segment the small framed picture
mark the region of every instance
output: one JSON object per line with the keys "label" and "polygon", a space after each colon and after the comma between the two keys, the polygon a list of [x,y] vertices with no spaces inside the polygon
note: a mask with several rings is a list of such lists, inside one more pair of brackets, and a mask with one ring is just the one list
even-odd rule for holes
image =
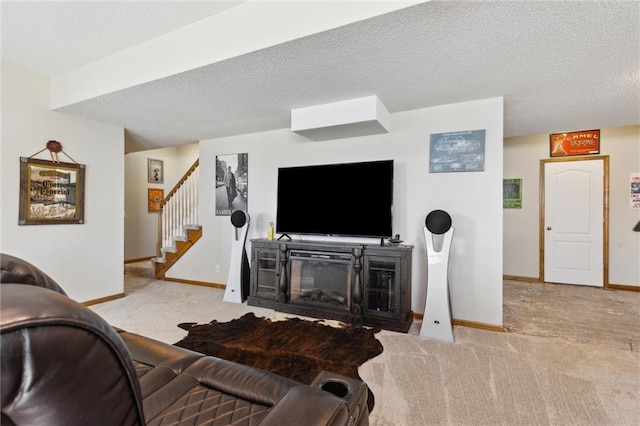
{"label": "small framed picture", "polygon": [[164,184],[164,176],[163,161],[161,160],[148,158],[148,183]]}
{"label": "small framed picture", "polygon": [[163,189],[153,188],[148,188],[148,212],[159,212],[161,208],[161,203],[164,197],[164,193]]}
{"label": "small framed picture", "polygon": [[522,178],[512,178],[508,179],[503,179],[503,209],[522,209]]}

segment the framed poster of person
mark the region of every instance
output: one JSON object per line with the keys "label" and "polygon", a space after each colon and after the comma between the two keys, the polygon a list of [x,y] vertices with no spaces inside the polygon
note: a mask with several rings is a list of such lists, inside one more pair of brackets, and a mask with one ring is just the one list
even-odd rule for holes
{"label": "framed poster of person", "polygon": [[229,216],[236,210],[248,211],[248,153],[239,153],[237,154],[220,155],[216,156],[215,211],[215,216]]}

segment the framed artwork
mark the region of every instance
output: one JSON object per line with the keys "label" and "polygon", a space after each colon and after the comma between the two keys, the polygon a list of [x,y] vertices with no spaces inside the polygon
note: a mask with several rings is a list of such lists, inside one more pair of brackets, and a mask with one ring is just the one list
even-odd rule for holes
{"label": "framed artwork", "polygon": [[20,166],[19,225],[84,224],[84,197],[85,165],[76,163],[69,163],[57,162],[20,157]]}
{"label": "framed artwork", "polygon": [[237,153],[239,154],[220,155],[216,156],[216,169],[215,198],[216,202],[215,211],[215,216],[229,216],[236,210],[248,211],[248,153]]}
{"label": "framed artwork", "polygon": [[148,188],[148,212],[159,212],[161,208],[161,203],[164,198],[164,190],[156,188]]}
{"label": "framed artwork", "polygon": [[503,179],[503,209],[522,209],[522,178],[512,178],[510,179]]}
{"label": "framed artwork", "polygon": [[630,178],[630,203],[629,207],[635,209],[640,209],[640,173],[631,173]]}
{"label": "framed artwork", "polygon": [[148,183],[164,184],[164,174],[163,161],[161,160],[148,158]]}
{"label": "framed artwork", "polygon": [[463,131],[444,133],[430,134],[430,140],[429,173],[464,172],[471,172],[484,171],[485,137],[486,130],[481,130]]}
{"label": "framed artwork", "polygon": [[600,129],[596,130],[590,130],[550,134],[550,157],[558,157],[580,155],[599,154],[600,150]]}

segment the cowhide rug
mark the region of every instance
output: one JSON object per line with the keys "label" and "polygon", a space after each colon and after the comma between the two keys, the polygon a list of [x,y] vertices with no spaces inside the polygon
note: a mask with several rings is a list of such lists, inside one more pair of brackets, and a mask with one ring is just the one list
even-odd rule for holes
{"label": "cowhide rug", "polygon": [[[318,321],[308,321],[293,317],[286,320],[278,321],[257,317],[252,313],[248,313],[240,318],[227,322],[213,321],[207,324],[183,323],[177,326],[188,331],[188,335],[174,345],[206,354],[256,367],[309,385],[323,369],[361,380],[357,368],[368,360],[382,353],[384,347],[373,335],[380,330],[343,324],[340,328],[322,324]],[[369,393],[369,408],[373,409],[373,395]]]}

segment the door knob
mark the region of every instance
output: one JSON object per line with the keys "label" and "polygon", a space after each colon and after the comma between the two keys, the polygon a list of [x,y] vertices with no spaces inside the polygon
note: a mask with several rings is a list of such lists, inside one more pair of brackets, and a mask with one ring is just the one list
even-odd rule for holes
{"label": "door knob", "polygon": [[552,229],[549,225],[546,229],[549,231]]}

